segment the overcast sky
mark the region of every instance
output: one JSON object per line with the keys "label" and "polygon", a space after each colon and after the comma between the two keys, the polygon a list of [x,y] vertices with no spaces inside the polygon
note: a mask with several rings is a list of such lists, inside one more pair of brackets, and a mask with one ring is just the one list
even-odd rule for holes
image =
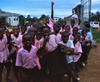
{"label": "overcast sky", "polygon": [[[66,17],[72,14],[72,9],[76,6],[81,3],[81,0],[0,0],[0,8],[4,11],[6,11],[20,14],[25,15],[29,15],[27,14],[34,16],[39,17],[43,14],[51,16],[51,1],[54,1],[55,5],[54,3],[54,16],[57,17],[62,17],[60,18]],[[92,12],[100,11],[100,0],[92,0]]]}

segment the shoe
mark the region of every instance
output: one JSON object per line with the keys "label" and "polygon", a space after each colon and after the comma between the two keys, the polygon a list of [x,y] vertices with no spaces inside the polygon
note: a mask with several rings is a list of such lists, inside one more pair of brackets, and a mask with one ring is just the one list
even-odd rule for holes
{"label": "shoe", "polygon": [[77,77],[77,80],[80,81],[80,79],[81,78]]}
{"label": "shoe", "polygon": [[83,63],[82,64],[85,68],[85,63]]}
{"label": "shoe", "polygon": [[64,74],[64,77],[67,77],[67,74]]}

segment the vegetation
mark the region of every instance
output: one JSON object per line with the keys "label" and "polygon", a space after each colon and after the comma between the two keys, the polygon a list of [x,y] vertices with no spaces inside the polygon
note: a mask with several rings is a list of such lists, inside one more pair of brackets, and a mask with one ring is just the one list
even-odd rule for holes
{"label": "vegetation", "polygon": [[91,21],[95,21],[93,20],[98,21],[100,22],[100,12],[98,11],[95,13],[97,14],[91,13]]}
{"label": "vegetation", "polygon": [[100,34],[97,30],[93,29],[92,30],[93,40],[94,40],[98,43],[100,43]]}

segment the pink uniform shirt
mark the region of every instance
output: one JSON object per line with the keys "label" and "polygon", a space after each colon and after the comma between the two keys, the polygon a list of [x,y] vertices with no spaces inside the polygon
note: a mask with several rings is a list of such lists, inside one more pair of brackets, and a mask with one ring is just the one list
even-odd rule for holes
{"label": "pink uniform shirt", "polygon": [[[80,40],[80,43],[85,46],[88,46],[88,42],[86,45],[85,41],[89,41],[90,40],[86,37],[85,36],[85,40]],[[82,36],[81,35],[81,37],[82,37]]]}
{"label": "pink uniform shirt", "polygon": [[28,26],[27,29],[27,30],[33,26],[31,25],[32,26]]}
{"label": "pink uniform shirt", "polygon": [[81,56],[82,51],[81,44],[82,43],[78,42],[75,44],[74,53],[80,52],[80,54],[78,55],[72,55],[73,61],[73,62],[77,62]]}
{"label": "pink uniform shirt", "polygon": [[69,40],[70,40],[74,41],[74,37],[71,35],[69,35]]}
{"label": "pink uniform shirt", "polygon": [[61,40],[62,36],[59,32],[56,36],[57,38],[57,39],[58,44]]}
{"label": "pink uniform shirt", "polygon": [[[49,41],[47,42],[45,47],[46,51],[51,52],[55,50],[57,48],[58,44],[58,40],[56,36],[54,35],[50,35],[49,37]],[[42,44],[44,40],[43,36],[40,40],[40,44],[42,41]]]}
{"label": "pink uniform shirt", "polygon": [[38,50],[40,47],[40,43],[36,38],[35,36],[35,45],[37,48]]}
{"label": "pink uniform shirt", "polygon": [[[22,32],[18,33],[21,35],[22,35]],[[26,31],[23,35],[27,33]]]}
{"label": "pink uniform shirt", "polygon": [[16,66],[20,66],[27,69],[32,69],[36,66],[38,66],[39,71],[41,68],[39,61],[39,58],[37,56],[37,48],[34,46],[33,45],[30,52],[29,52],[22,47],[18,52],[17,55],[16,62]]}
{"label": "pink uniform shirt", "polygon": [[51,28],[51,33],[53,30],[54,19],[50,18],[49,23],[50,24],[46,24]]}
{"label": "pink uniform shirt", "polygon": [[79,29],[80,29],[80,25],[76,24],[74,27],[70,26],[70,33],[72,36],[73,32],[73,28],[76,27]]}
{"label": "pink uniform shirt", "polygon": [[60,32],[64,32],[65,30],[66,29],[62,29],[62,26]]}
{"label": "pink uniform shirt", "polygon": [[[16,38],[13,33],[12,35],[11,33],[11,38],[16,44],[19,50],[23,45],[22,40],[22,35],[18,34],[20,35]],[[11,48],[14,50],[17,48],[13,47]]]}
{"label": "pink uniform shirt", "polygon": [[7,58],[9,53],[7,42],[7,38],[6,35],[4,35],[2,40],[0,40],[0,63],[3,63],[4,60],[5,64],[7,62]]}

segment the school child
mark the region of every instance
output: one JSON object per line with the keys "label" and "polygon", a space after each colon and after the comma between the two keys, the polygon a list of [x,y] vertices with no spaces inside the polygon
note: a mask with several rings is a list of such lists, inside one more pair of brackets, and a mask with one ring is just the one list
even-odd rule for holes
{"label": "school child", "polygon": [[73,35],[70,34],[70,26],[68,25],[66,26],[65,27],[65,31],[69,33],[70,35],[69,36],[69,40],[72,40],[73,42],[74,38]]}
{"label": "school child", "polygon": [[24,45],[18,52],[17,54],[16,65],[17,66],[19,67],[19,71],[22,77],[22,81],[23,80],[22,82],[32,82],[31,81],[32,78],[34,82],[44,82],[44,80],[41,74],[41,70],[40,72],[41,67],[39,62],[39,58],[37,56],[37,48],[36,47],[32,45],[32,36],[29,34],[24,34],[23,36],[23,40],[22,41]]}
{"label": "school child", "polygon": [[71,21],[70,32],[72,35],[73,33],[73,28],[78,27],[76,28],[80,29],[80,25],[81,21],[79,17],[78,18],[78,22],[79,20],[78,24],[75,25],[75,20],[72,19]]}
{"label": "school child", "polygon": [[21,27],[21,31],[20,34],[22,35],[26,34],[26,29],[27,31],[26,25],[22,25]]}
{"label": "school child", "polygon": [[0,82],[3,82],[2,78],[2,74],[4,66],[7,68],[7,72],[6,79],[7,82],[11,82],[12,81],[8,78],[11,70],[11,61],[8,61],[7,59],[9,52],[7,43],[8,44],[9,44],[8,41],[8,40],[5,34],[4,33],[4,29],[2,28],[0,28],[0,47],[1,45],[0,50]]}
{"label": "school child", "polygon": [[5,29],[3,30],[8,30],[7,26],[6,26],[5,22],[1,21],[0,23],[0,27],[3,28]]}
{"label": "school child", "polygon": [[53,30],[54,19],[53,18],[54,14],[53,16],[53,7],[54,3],[52,1],[51,6],[51,16],[50,21],[48,17],[45,17],[43,20],[43,22],[45,26],[49,26],[50,28],[51,33]]}
{"label": "school child", "polygon": [[16,55],[18,50],[23,46],[22,41],[22,35],[20,35],[19,31],[20,33],[20,30],[18,26],[14,26],[13,29],[13,34],[11,34],[11,39],[12,39],[11,43],[12,47],[12,51],[11,55],[10,55],[13,61],[13,71],[16,78],[17,82],[19,82],[18,75],[18,68],[19,67],[15,66],[16,60]]}
{"label": "school child", "polygon": [[60,28],[59,24],[54,24],[54,29],[55,35],[57,38],[59,43],[61,40],[61,34],[58,32],[60,32]]}
{"label": "school child", "polygon": [[40,49],[39,49],[37,54],[39,54],[43,55],[46,50],[47,53],[45,55],[45,59],[43,56],[44,59],[40,62],[42,62],[41,67],[42,66],[43,69],[44,67],[42,65],[42,63],[43,64],[43,65],[48,67],[49,71],[49,76],[50,74],[51,81],[55,79],[54,78],[61,76],[64,76],[62,75],[68,73],[72,75],[75,80],[75,82],[76,82],[77,79],[76,78],[72,71],[70,69],[67,62],[65,57],[58,46],[57,37],[54,35],[49,35],[50,29],[50,27],[44,26],[42,27],[41,28],[42,34],[43,36],[41,40],[39,41],[43,43],[43,44]]}
{"label": "school child", "polygon": [[65,30],[66,21],[64,20],[62,20],[61,23],[61,28],[60,32],[64,32]]}
{"label": "school child", "polygon": [[42,26],[41,22],[38,22],[38,26],[39,30],[41,26],[42,28]]}
{"label": "school child", "polygon": [[39,50],[40,46],[40,44],[36,37],[36,29],[33,27],[29,29],[28,32],[32,37],[32,45],[36,46]]}
{"label": "school child", "polygon": [[73,43],[74,43],[75,48],[74,49],[74,53],[73,54],[75,55],[72,55],[73,61],[75,65],[76,71],[79,72],[80,72],[79,62],[80,56],[81,58],[82,48],[80,41],[79,43],[80,39],[80,33],[76,33],[78,34],[75,34]]}
{"label": "school child", "polygon": [[71,35],[75,36],[78,32],[78,28],[76,27],[74,27],[73,30],[73,34]]}
{"label": "school child", "polygon": [[32,27],[33,27],[32,24],[31,20],[29,23],[29,26],[27,26],[27,30]]}
{"label": "school child", "polygon": [[82,45],[82,49],[83,53],[82,53],[80,58],[81,66],[80,65],[81,69],[83,69],[83,65],[84,67],[86,63],[88,58],[88,47],[89,39],[85,36],[87,36],[87,33],[85,29],[83,29],[82,32],[81,40],[80,41]]}
{"label": "school child", "polygon": [[86,26],[87,36],[86,36],[89,40],[90,41],[88,45],[89,46],[88,49],[88,55],[89,53],[90,52],[92,43],[93,37],[91,32],[89,32],[90,30],[90,24],[87,24]]}
{"label": "school child", "polygon": [[37,31],[39,29],[38,24],[39,23],[35,22],[34,21],[33,26],[36,30]]}
{"label": "school child", "polygon": [[[68,48],[75,50],[74,49],[74,45],[72,40],[69,40],[69,33],[65,31],[65,32],[62,33],[62,41],[58,43],[61,44],[67,47]],[[65,56],[69,66],[74,73],[77,78],[79,78],[77,72],[75,68],[74,62],[71,54],[73,54],[73,51],[72,53],[69,49],[67,52],[66,50],[66,55]],[[67,82],[71,82],[71,76],[69,74],[69,81]],[[63,51],[62,50],[62,52],[63,52]],[[70,54],[69,55],[69,53],[70,53]]]}
{"label": "school child", "polygon": [[38,30],[37,30],[36,34],[36,38],[38,41],[42,38],[42,34],[40,29]]}

